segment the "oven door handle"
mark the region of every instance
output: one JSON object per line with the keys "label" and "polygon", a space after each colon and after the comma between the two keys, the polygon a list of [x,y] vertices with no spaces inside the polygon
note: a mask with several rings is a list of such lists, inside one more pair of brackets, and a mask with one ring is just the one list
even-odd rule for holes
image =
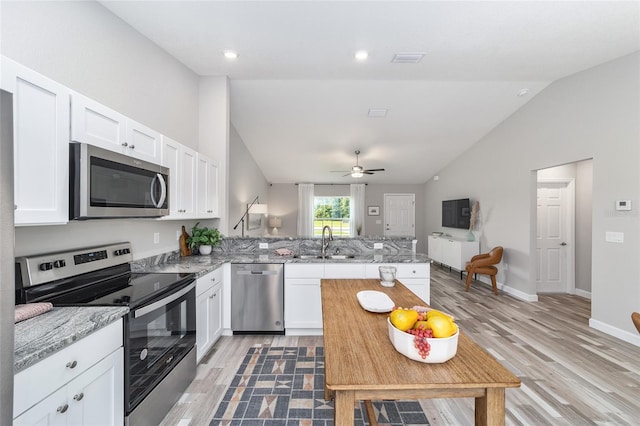
{"label": "oven door handle", "polygon": [[158,309],[159,308],[165,306],[174,301],[180,298],[186,294],[190,291],[195,288],[195,280],[193,283],[175,293],[172,294],[160,300],[138,309],[134,310],[133,314],[134,318],[139,318]]}

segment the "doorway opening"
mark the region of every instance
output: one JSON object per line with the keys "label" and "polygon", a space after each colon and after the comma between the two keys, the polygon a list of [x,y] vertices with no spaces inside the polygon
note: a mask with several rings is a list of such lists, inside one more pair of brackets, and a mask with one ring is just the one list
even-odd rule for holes
{"label": "doorway opening", "polygon": [[591,268],[592,256],[591,252],[592,226],[592,160],[590,159],[537,171],[536,248],[536,289],[538,294],[551,293],[575,294],[587,298],[591,298]]}

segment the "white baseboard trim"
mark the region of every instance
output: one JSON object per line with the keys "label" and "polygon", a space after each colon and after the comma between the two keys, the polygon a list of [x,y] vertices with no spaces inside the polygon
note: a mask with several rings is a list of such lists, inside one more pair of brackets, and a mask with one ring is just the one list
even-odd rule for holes
{"label": "white baseboard trim", "polygon": [[311,328],[285,328],[285,335],[290,336],[319,336],[323,335],[323,329]]}
{"label": "white baseboard trim", "polygon": [[[537,294],[531,295],[514,288],[508,286],[498,281],[497,284],[498,289],[518,299],[529,302],[537,302],[538,298]],[[478,277],[478,281],[492,288],[490,278],[484,277]]]}
{"label": "white baseboard trim", "polygon": [[590,318],[589,321],[589,326],[604,333],[612,336],[639,347],[640,347],[640,335],[636,333],[632,333],[612,326],[597,320]]}
{"label": "white baseboard trim", "polygon": [[579,289],[575,289],[575,295],[591,300],[591,292],[584,290]]}

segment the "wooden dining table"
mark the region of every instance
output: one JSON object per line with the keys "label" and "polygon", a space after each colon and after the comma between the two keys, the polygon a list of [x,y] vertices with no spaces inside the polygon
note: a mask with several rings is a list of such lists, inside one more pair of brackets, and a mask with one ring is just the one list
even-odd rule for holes
{"label": "wooden dining table", "polygon": [[394,287],[382,287],[379,280],[369,279],[322,279],[321,286],[324,350],[325,354],[325,400],[334,399],[335,407],[334,418],[336,426],[352,426],[354,422],[354,408],[356,401],[364,401],[369,422],[375,425],[370,400],[405,400],[435,398],[475,398],[475,425],[505,425],[505,389],[520,386],[520,380],[492,356],[465,335],[462,326],[458,339],[457,355],[443,363],[424,363],[412,360],[396,351],[388,336],[387,313],[369,312],[361,307],[356,296],[359,291],[376,290],[388,295],[397,307],[427,306],[423,301],[396,279]]}

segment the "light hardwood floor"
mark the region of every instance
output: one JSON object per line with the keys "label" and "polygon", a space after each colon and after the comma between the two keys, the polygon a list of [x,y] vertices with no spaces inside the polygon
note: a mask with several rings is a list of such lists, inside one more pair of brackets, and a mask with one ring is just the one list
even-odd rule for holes
{"label": "light hardwood floor", "polygon": [[[431,273],[431,305],[454,315],[463,331],[522,379],[522,387],[506,391],[506,425],[640,425],[640,349],[588,327],[590,300],[570,295],[542,295],[536,303],[523,302],[502,293],[495,297],[488,285],[474,282],[469,292],[464,292],[464,283],[458,274],[432,264]],[[248,349],[255,344],[278,345],[322,345],[322,337],[250,336],[221,337],[199,367],[197,377],[163,422],[164,426],[208,425],[219,401]],[[473,417],[473,399],[438,399],[420,401],[432,425],[472,425]]]}

